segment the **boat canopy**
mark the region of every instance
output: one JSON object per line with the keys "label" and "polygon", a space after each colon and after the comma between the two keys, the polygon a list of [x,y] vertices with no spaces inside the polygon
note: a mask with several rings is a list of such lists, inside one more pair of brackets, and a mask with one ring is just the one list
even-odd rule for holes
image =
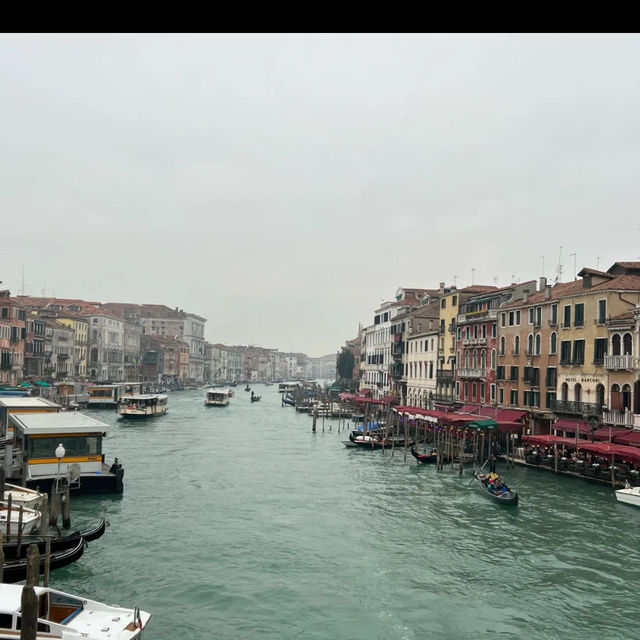
{"label": "boat canopy", "polygon": [[12,423],[27,435],[64,434],[80,434],[104,432],[108,425],[87,415],[75,412],[57,412],[53,413],[10,414],[10,419]]}

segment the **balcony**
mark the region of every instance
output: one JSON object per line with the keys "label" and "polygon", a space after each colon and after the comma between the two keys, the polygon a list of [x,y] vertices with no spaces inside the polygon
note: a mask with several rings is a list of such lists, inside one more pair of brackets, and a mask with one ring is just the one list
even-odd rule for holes
{"label": "balcony", "polygon": [[456,325],[453,321],[448,327],[448,331],[453,334],[456,332]]}
{"label": "balcony", "polygon": [[454,379],[454,372],[447,370],[437,370],[436,374],[436,378],[437,382],[448,383],[453,383]]}
{"label": "balcony", "polygon": [[640,417],[640,416],[636,416],[629,410],[612,410],[604,409],[602,416],[603,422],[616,426],[623,426],[632,429],[634,425],[634,418]]}
{"label": "balcony", "polygon": [[458,368],[458,376],[461,378],[484,378],[485,376],[484,369],[480,368]]}
{"label": "balcony", "polygon": [[630,355],[604,355],[604,368],[612,370],[632,370],[638,366],[638,359]]}
{"label": "balcony", "polygon": [[448,404],[452,404],[455,400],[453,393],[449,394],[439,393],[436,392],[433,396],[434,402],[444,403]]}
{"label": "balcony", "polygon": [[552,410],[560,413],[583,415],[595,415],[599,416],[602,415],[602,406],[592,403],[578,402],[562,400],[556,400],[552,400],[551,407]]}

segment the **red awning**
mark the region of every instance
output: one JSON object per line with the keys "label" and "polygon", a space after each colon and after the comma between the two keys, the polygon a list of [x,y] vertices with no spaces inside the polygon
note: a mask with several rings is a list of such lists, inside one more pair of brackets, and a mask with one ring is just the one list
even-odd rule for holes
{"label": "red awning", "polygon": [[633,447],[602,442],[588,442],[588,443],[580,445],[580,449],[605,456],[615,455],[619,459],[625,459],[629,460],[640,461],[640,449]]}
{"label": "red awning", "polygon": [[555,430],[559,430],[567,432],[577,433],[581,435],[586,435],[591,436],[592,430],[592,426],[587,422],[582,420],[560,419],[550,426]]}
{"label": "red awning", "polygon": [[514,422],[519,420],[528,413],[527,411],[512,409],[503,409],[485,406],[480,409],[479,413],[485,417],[492,418],[499,422],[505,421]]}
{"label": "red awning", "polygon": [[445,415],[443,419],[445,422],[449,422],[454,424],[471,422],[478,419],[478,414],[464,414],[456,412],[454,413],[450,413]]}
{"label": "red awning", "polygon": [[498,431],[505,432],[518,432],[525,426],[521,422],[511,421],[498,421]]}
{"label": "red awning", "polygon": [[614,442],[619,444],[626,445],[640,446],[640,431],[632,431],[626,434],[617,436],[614,438]]}
{"label": "red awning", "polygon": [[461,413],[476,413],[482,408],[481,405],[473,404],[466,404],[457,410]]}
{"label": "red awning", "polygon": [[[539,435],[526,435],[522,437],[522,441],[531,443],[531,444],[547,446],[555,444],[576,447],[576,439],[557,436],[549,434],[541,434]],[[589,442],[585,440],[578,440],[578,442]]]}
{"label": "red awning", "polygon": [[612,441],[614,437],[621,436],[627,434],[632,433],[632,431],[626,428],[622,427],[603,427],[594,431],[593,435],[596,440],[603,441]]}

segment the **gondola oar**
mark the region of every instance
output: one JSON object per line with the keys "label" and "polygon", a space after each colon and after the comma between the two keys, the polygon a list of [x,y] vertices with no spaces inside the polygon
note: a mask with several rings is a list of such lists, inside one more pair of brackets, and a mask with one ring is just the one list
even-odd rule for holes
{"label": "gondola oar", "polygon": [[[471,486],[472,483],[475,478],[475,476],[476,470],[474,466],[473,476],[468,486]],[[487,463],[488,462],[488,458],[483,464],[478,471],[479,472],[481,472],[483,468]]]}

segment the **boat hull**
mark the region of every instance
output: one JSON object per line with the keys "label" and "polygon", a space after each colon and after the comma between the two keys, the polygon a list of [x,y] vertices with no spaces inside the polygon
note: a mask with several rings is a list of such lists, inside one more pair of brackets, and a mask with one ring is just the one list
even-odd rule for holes
{"label": "boat hull", "polygon": [[622,503],[627,504],[638,507],[640,507],[640,491],[637,487],[632,489],[626,489],[616,490],[615,493],[617,501]]}
{"label": "boat hull", "polygon": [[[76,561],[83,555],[85,542],[81,537],[78,544],[73,548],[57,554],[51,554],[50,559],[50,570],[66,566]],[[27,562],[25,558],[24,560],[18,560],[4,564],[3,569],[3,581],[6,583],[14,583],[26,580],[27,568]],[[45,571],[45,557],[41,556],[40,560],[39,571],[40,575],[43,575]]]}
{"label": "boat hull", "polygon": [[494,494],[486,487],[480,478],[478,472],[474,471],[473,473],[475,481],[478,486],[482,491],[484,495],[499,504],[507,506],[517,506],[519,501],[518,493],[516,492],[509,491],[505,494]]}

